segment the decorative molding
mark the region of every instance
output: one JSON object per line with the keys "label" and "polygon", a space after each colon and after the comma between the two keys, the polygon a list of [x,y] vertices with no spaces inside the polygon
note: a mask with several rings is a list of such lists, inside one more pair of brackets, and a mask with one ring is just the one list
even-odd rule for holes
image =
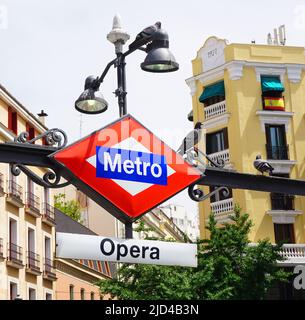
{"label": "decorative molding", "polygon": [[15,137],[16,137],[13,133],[9,131],[7,127],[5,127],[1,122],[0,125],[0,135],[2,135],[6,140],[7,141],[14,141]]}
{"label": "decorative molding", "polygon": [[227,125],[230,117],[232,115],[229,113],[225,113],[218,116],[213,117],[215,118],[211,118],[203,122],[202,129],[211,129],[211,128],[223,125]]}
{"label": "decorative molding", "polygon": [[191,96],[194,96],[195,95],[197,90],[196,83],[196,78],[192,77],[193,78],[189,78],[185,80],[187,84],[189,87]]}
{"label": "decorative molding", "polygon": [[245,62],[243,61],[232,61],[226,65],[226,69],[228,70],[230,79],[233,80],[239,80],[243,75],[243,68],[245,64]]}
{"label": "decorative molding", "polygon": [[273,111],[260,110],[256,111],[256,113],[257,117],[258,116],[261,123],[261,128],[264,133],[265,131],[265,124],[280,124],[278,125],[284,124],[286,132],[288,131],[290,120],[294,114],[293,112],[279,111]]}
{"label": "decorative molding", "polygon": [[198,79],[201,83],[201,84],[205,84],[208,81],[215,80],[221,78],[223,79],[224,77],[224,69],[222,68],[219,68],[212,70],[200,75]]}
{"label": "decorative molding", "polygon": [[268,158],[268,161],[274,169],[273,173],[278,174],[290,174],[290,172],[292,168],[297,162],[294,160],[269,160]]}
{"label": "decorative molding", "polygon": [[265,213],[272,217],[272,222],[278,224],[291,224],[295,223],[295,218],[303,212],[299,210],[269,210]]}
{"label": "decorative molding", "polygon": [[261,82],[261,75],[266,75],[279,76],[282,83],[283,85],[284,83],[284,76],[286,72],[286,70],[285,65],[279,64],[280,65],[272,64],[269,65],[269,67],[267,63],[265,66],[256,66],[254,63],[253,65],[255,69],[257,82]]}
{"label": "decorative molding", "polygon": [[289,64],[291,65],[287,65],[287,72],[288,78],[292,83],[296,83],[300,82],[301,78],[301,75],[303,66],[301,65]]}

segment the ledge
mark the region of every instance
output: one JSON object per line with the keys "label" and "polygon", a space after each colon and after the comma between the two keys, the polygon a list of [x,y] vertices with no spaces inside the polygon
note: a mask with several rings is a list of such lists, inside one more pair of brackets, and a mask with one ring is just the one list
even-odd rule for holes
{"label": "ledge", "polygon": [[272,222],[278,224],[291,224],[295,223],[295,218],[303,212],[299,210],[269,210],[265,212],[267,213],[266,214],[272,217]]}
{"label": "ledge", "polygon": [[209,119],[202,122],[202,128],[204,129],[208,129],[216,127],[223,125],[227,125],[231,114],[229,113],[226,113],[219,115]]}
{"label": "ledge", "polygon": [[275,160],[267,159],[268,161],[274,169],[273,173],[278,174],[278,173],[283,174],[290,174],[291,169],[297,162],[294,160]]}

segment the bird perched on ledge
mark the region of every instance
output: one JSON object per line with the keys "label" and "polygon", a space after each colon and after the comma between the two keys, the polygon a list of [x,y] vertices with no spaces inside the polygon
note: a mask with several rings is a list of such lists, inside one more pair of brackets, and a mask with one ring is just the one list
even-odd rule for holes
{"label": "bird perched on ledge", "polygon": [[261,155],[257,155],[256,158],[256,159],[253,164],[255,168],[263,174],[265,173],[263,172],[269,172],[269,174],[273,174],[272,173],[274,169],[268,161],[264,160],[261,159]]}
{"label": "bird perched on ledge", "polygon": [[144,39],[152,36],[157,30],[161,29],[161,22],[157,21],[154,25],[149,26],[144,29],[137,35],[135,40],[129,45],[129,49],[132,49],[138,46],[139,42],[140,42]]}

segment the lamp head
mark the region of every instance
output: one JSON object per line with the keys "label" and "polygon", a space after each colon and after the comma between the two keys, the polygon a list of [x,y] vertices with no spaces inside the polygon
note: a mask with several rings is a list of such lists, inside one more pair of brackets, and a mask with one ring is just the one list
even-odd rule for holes
{"label": "lamp head", "polygon": [[98,79],[93,76],[90,76],[86,78],[85,85],[85,89],[76,101],[75,106],[76,110],[82,113],[89,114],[96,114],[101,113],[107,110],[108,106],[108,104],[99,90],[99,85]]}
{"label": "lamp head", "polygon": [[158,29],[153,35],[152,42],[147,45],[147,55],[144,61],[141,65],[142,70],[150,72],[160,73],[163,72],[171,72],[179,70],[179,65],[176,61],[175,58],[169,49],[169,40],[168,35],[166,31],[162,29]]}

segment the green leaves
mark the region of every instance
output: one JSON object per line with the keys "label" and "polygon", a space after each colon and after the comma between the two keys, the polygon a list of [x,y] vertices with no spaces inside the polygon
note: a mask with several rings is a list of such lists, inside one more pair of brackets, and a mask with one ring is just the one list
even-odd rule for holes
{"label": "green leaves", "polygon": [[[241,214],[241,209],[236,206],[230,221],[219,227],[213,214],[211,213],[207,227],[211,238],[198,241],[198,268],[190,268],[138,264],[134,265],[122,264],[118,271],[117,279],[104,280],[99,283],[102,294],[110,294],[118,299],[129,300],[143,299],[147,300],[172,299],[177,300],[200,299],[263,299],[271,286],[278,281],[285,281],[289,275],[276,265],[276,261],[284,259],[279,255],[282,246],[274,246],[266,239],[260,241],[255,245],[250,245],[248,237],[252,224],[247,214]],[[141,221],[137,228],[137,232],[141,232],[148,238],[149,229]]]}
{"label": "green leaves", "polygon": [[54,196],[54,205],[56,208],[72,218],[74,220],[78,222],[82,223],[81,218],[81,210],[79,202],[78,202],[74,200],[67,201],[65,196],[66,195],[61,193],[59,194]]}

